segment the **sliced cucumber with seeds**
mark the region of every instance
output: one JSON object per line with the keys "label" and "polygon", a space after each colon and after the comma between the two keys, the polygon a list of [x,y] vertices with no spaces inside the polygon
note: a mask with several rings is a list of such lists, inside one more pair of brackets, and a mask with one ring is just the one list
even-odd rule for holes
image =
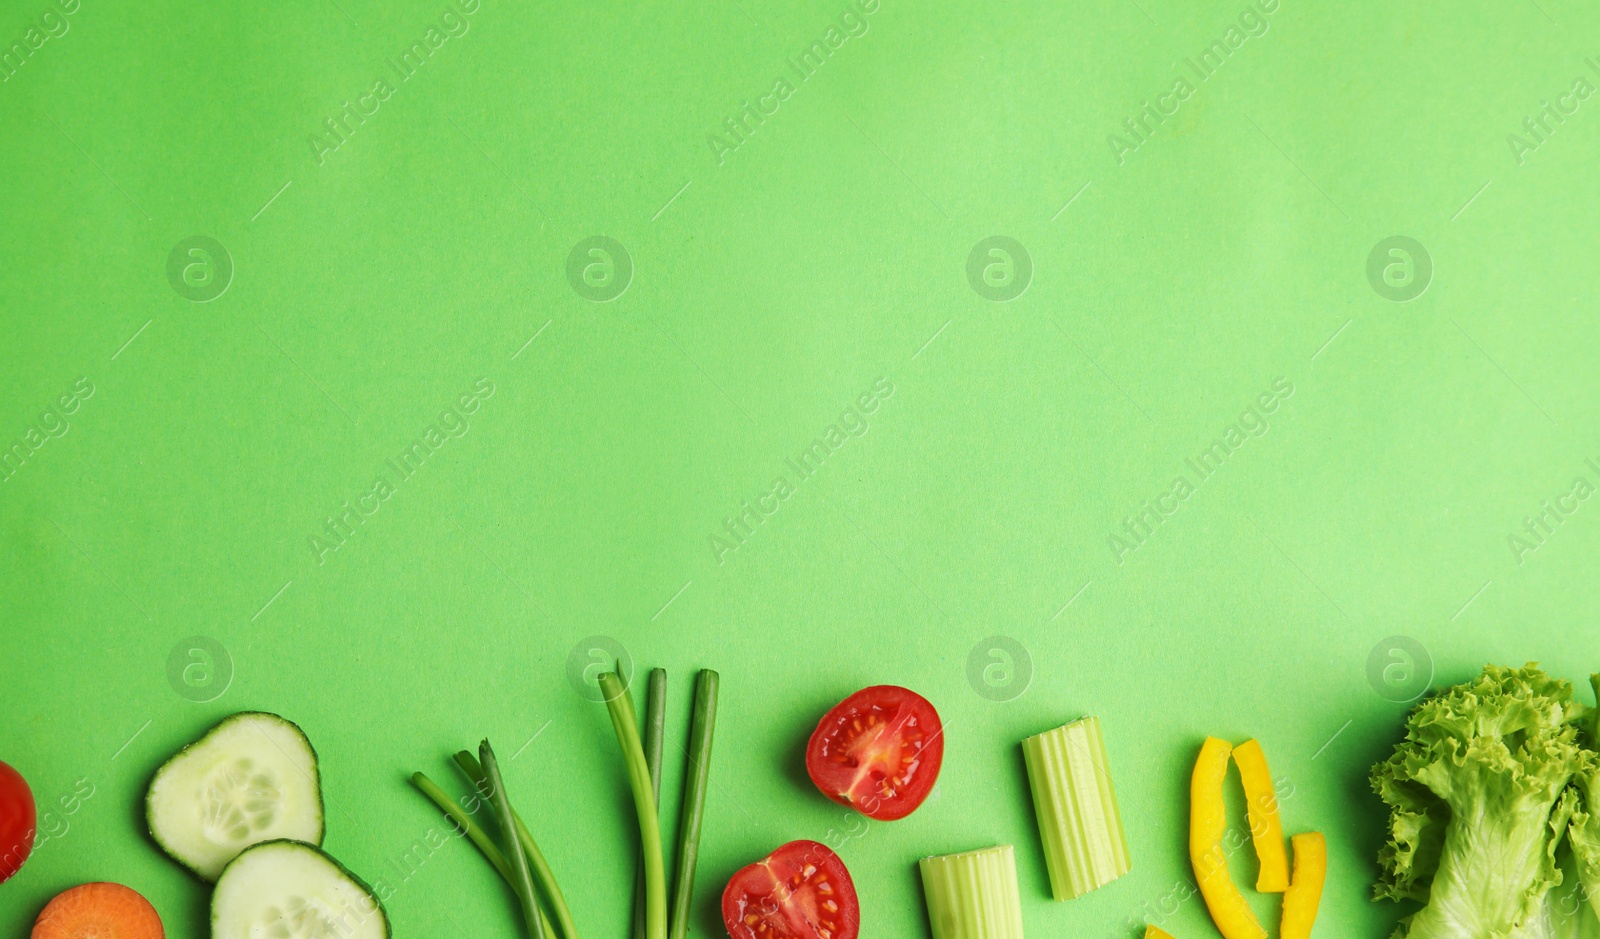
{"label": "sliced cucumber with seeds", "polygon": [[260,712],[245,712],[229,717],[167,761],[154,775],[146,799],[147,824],[152,837],[166,853],[207,881],[215,881],[226,865],[247,847],[280,838],[320,845],[325,830],[316,753],[298,726],[276,715]]}
{"label": "sliced cucumber with seeds", "polygon": [[314,845],[289,839],[260,843],[244,851],[226,866],[216,884],[212,902],[212,939],[389,939],[389,924],[383,906],[370,887]]}

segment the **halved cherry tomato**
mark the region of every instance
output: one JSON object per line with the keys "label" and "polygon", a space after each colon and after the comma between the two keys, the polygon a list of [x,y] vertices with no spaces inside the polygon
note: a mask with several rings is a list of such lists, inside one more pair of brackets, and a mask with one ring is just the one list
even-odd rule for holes
{"label": "halved cherry tomato", "polygon": [[17,873],[30,854],[34,845],[36,822],[36,808],[31,790],[21,774],[4,762],[0,762],[0,884]]}
{"label": "halved cherry tomato", "polygon": [[730,879],[721,901],[725,925],[732,939],[857,939],[861,914],[853,882],[842,860],[824,844],[801,839],[784,845],[765,858],[740,870]]}
{"label": "halved cherry tomato", "polygon": [[806,755],[807,773],[825,796],[879,821],[905,818],[923,802],[936,781],[941,764],[944,743],[939,715],[929,701],[907,688],[885,685],[861,689],[834,707],[822,719],[810,738]]}

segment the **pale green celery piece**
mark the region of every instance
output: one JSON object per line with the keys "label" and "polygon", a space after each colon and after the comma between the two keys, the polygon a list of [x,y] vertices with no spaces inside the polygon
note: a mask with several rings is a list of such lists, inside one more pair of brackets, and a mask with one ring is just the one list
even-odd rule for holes
{"label": "pale green celery piece", "polygon": [[933,939],[1022,939],[1024,934],[1014,852],[1011,844],[944,856],[923,858],[919,863],[928,909]]}
{"label": "pale green celery piece", "polygon": [[1099,721],[1092,716],[1023,740],[1024,755],[1054,899],[1061,901],[1072,899],[1121,877],[1131,869],[1131,862],[1114,790]]}

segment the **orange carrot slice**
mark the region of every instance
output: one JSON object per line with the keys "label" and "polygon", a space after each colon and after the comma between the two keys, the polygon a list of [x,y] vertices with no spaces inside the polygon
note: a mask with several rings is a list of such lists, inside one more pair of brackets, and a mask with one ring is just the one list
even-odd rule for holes
{"label": "orange carrot slice", "polygon": [[98,882],[80,885],[58,895],[43,909],[32,930],[31,939],[73,939],[84,936],[93,936],[99,939],[164,939],[164,929],[158,914],[149,902],[137,892],[121,884]]}
{"label": "orange carrot slice", "polygon": [[1289,888],[1289,865],[1273,782],[1264,754],[1258,742],[1252,739],[1233,748],[1233,759],[1238,768],[1246,797],[1249,826],[1259,866],[1256,890],[1265,893],[1282,893]]}

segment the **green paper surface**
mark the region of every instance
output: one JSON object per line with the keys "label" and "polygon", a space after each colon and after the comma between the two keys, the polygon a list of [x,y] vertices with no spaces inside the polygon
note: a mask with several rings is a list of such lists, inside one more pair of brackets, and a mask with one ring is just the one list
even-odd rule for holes
{"label": "green paper surface", "polygon": [[[81,881],[119,880],[152,899],[174,939],[206,935],[208,892],[143,834],[142,795],[153,769],[227,713],[261,708],[298,722],[321,755],[330,853],[387,892],[396,936],[517,935],[516,902],[491,869],[405,781],[417,769],[464,795],[447,757],[487,735],[586,937],[622,936],[629,923],[636,836],[612,729],[580,680],[622,652],[636,676],[657,665],[672,674],[662,805],[678,802],[693,670],[718,669],[722,701],[691,933],[721,936],[718,895],[733,871],[797,837],[829,842],[854,874],[867,936],[928,936],[917,858],[1013,843],[1029,935],[1134,936],[1148,919],[1182,938],[1213,934],[1186,881],[1187,775],[1203,736],[1261,740],[1279,784],[1285,832],[1325,831],[1331,865],[1318,936],[1385,936],[1404,908],[1368,901],[1384,816],[1364,777],[1399,736],[1407,698],[1493,663],[1536,661],[1573,680],[1598,669],[1600,406],[1596,396],[1600,13],[1570,0],[1499,5],[1136,0],[1080,4],[721,0],[706,5],[334,0],[285,7],[18,0],[0,20],[0,757],[29,778],[54,835],[0,892],[0,931],[21,935],[50,896]],[[819,796],[802,768],[806,738],[827,706],[873,683],[905,684],[932,700],[948,725],[943,774],[931,800],[903,822],[870,823]],[[1018,741],[1087,713],[1101,718],[1134,869],[1071,904],[1051,902]],[[1235,854],[1235,878],[1254,883],[1248,849]],[[1268,923],[1279,901],[1246,891]]]}

